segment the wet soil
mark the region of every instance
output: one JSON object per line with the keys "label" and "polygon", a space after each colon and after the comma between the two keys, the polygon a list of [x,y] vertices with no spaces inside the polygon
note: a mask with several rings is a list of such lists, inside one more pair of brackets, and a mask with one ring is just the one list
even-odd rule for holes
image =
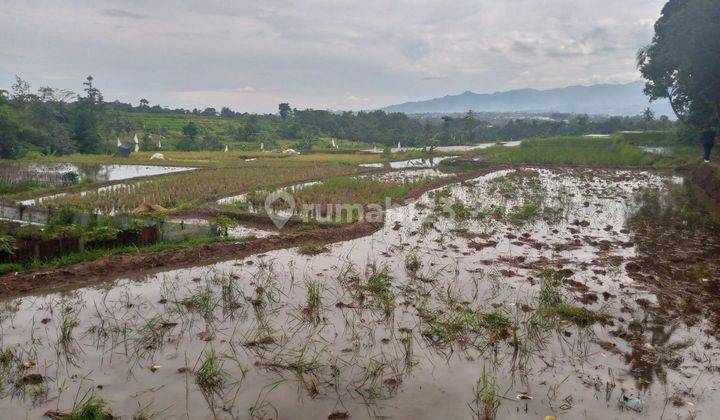
{"label": "wet soil", "polygon": [[713,165],[705,164],[690,168],[690,180],[699,191],[705,203],[709,205],[716,213],[720,214],[720,179],[717,174],[718,168]]}
{"label": "wet soil", "polygon": [[[645,191],[666,191],[678,180],[645,172],[554,169],[494,172],[417,195],[417,200],[386,212],[386,222],[364,236],[342,238],[311,258],[295,248],[279,249],[205,265],[203,258],[180,269],[163,268],[111,277],[93,287],[4,301],[0,319],[3,344],[24,367],[0,394],[0,409],[11,416],[40,417],[46,410],[71,407],[76,394],[94,393],[106,399],[114,415],[130,418],[143,406],[170,418],[483,418],[496,401],[497,419],[554,418],[564,419],[716,418],[720,385],[719,345],[712,333],[712,310],[687,310],[683,316],[656,310],[668,306],[662,290],[688,266],[688,296],[706,291],[697,284],[716,277],[716,265],[695,266],[706,257],[703,243],[717,244],[718,233],[699,226],[692,235],[678,236],[629,223],[643,203]],[[225,373],[211,390],[197,380],[211,353],[217,356]],[[664,247],[678,248],[665,258],[657,258]],[[45,389],[29,375],[41,375]],[[564,308],[548,306],[550,301],[563,302]],[[647,276],[658,276],[656,286]]]}

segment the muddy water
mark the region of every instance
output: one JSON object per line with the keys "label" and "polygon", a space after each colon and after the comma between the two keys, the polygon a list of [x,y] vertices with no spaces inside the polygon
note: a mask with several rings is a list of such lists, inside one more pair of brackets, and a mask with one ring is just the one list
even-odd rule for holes
{"label": "muddy water", "polygon": [[[389,211],[386,227],[371,236],[330,246],[330,251],[310,258],[290,249],[204,267],[171,271],[143,278],[120,279],[63,295],[46,295],[4,302],[2,315],[2,348],[14,352],[13,364],[26,363],[29,367],[3,377],[2,412],[9,418],[39,418],[47,409],[67,409],[89,391],[107,400],[114,414],[129,418],[142,407],[161,418],[246,418],[250,417],[325,418],[331,413],[348,413],[354,418],[473,418],[477,390],[489,389],[499,403],[497,418],[661,418],[713,418],[718,409],[717,341],[704,336],[705,321],[689,326],[672,322],[643,336],[646,352],[640,356],[616,331],[630,330],[645,316],[640,302],[653,302],[656,297],[628,277],[625,264],[636,253],[625,225],[640,191],[664,188],[679,180],[643,173],[593,171],[499,172],[428,194],[409,204]],[[567,273],[560,292],[565,303],[611,314],[610,324],[579,327],[566,320],[540,330],[528,328],[539,305],[539,269],[549,266]],[[439,340],[426,313],[453,314],[462,308],[501,313],[517,325],[516,337],[491,340],[485,335],[460,334],[461,339]],[[227,374],[221,387],[201,391],[194,375],[211,349],[215,350]],[[392,311],[363,287],[370,275],[384,269],[392,278]],[[321,289],[321,309],[308,309],[307,297],[314,284]],[[44,375],[43,385],[15,386],[30,372]],[[420,263],[413,275],[406,266],[414,255]],[[628,410],[622,396],[642,404]],[[471,208],[472,220],[462,217],[462,208]]]}

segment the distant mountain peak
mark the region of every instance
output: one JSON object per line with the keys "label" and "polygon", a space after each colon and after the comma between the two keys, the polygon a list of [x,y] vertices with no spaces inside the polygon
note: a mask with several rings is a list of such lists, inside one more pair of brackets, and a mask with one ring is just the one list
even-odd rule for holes
{"label": "distant mountain peak", "polygon": [[651,104],[643,92],[644,83],[640,81],[623,84],[600,84],[585,86],[577,85],[545,90],[527,88],[480,94],[468,90],[456,95],[447,95],[443,97],[388,106],[382,110],[389,112],[402,112],[410,114],[425,113],[459,113],[471,110],[478,112],[553,112],[622,115],[638,115],[649,106],[657,115],[672,115],[669,106],[663,101],[657,101]]}

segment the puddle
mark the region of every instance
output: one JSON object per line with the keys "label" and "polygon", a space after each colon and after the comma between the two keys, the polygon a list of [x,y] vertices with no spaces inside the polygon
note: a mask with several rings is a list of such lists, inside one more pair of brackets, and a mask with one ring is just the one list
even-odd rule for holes
{"label": "puddle", "polygon": [[[271,231],[239,225],[237,226],[228,227],[227,231],[228,237],[235,238],[248,238],[246,237],[262,238],[270,236],[277,235],[277,231]],[[210,221],[206,219],[185,219],[171,218],[166,221],[170,223],[179,224],[184,227],[191,230],[198,227],[206,227],[210,226]]]}
{"label": "puddle", "polygon": [[394,169],[417,168],[429,168],[434,167],[444,160],[449,159],[456,158],[459,156],[451,156],[447,157],[440,157],[420,158],[400,161],[380,163],[360,164],[359,167],[378,168],[388,167]]}
{"label": "puddle", "polygon": [[[47,201],[60,197],[68,195],[68,193],[60,193],[41,197],[20,201],[19,203],[24,205],[31,206],[38,206],[42,204]],[[139,182],[135,184],[115,184],[98,188],[97,188],[96,192],[99,193],[115,191],[123,189],[128,190],[135,188],[138,185],[142,184],[142,182]],[[85,196],[90,191],[81,191],[77,193],[81,196]]]}
{"label": "puddle", "polygon": [[[626,261],[637,253],[625,223],[638,205],[639,192],[663,189],[677,180],[648,173],[589,170],[543,170],[539,171],[503,171],[428,193],[411,204],[389,210],[385,227],[371,236],[335,244],[312,258],[294,249],[280,250],[246,259],[119,280],[97,287],[4,302],[1,321],[3,351],[10,349],[21,372],[3,378],[43,375],[41,385],[5,380],[0,407],[9,418],[40,417],[46,410],[71,407],[76,397],[90,391],[108,401],[114,415],[129,418],[146,405],[165,418],[247,417],[322,418],[345,412],[354,418],[380,417],[407,418],[470,418],[483,411],[482,401],[498,401],[497,419],[556,418],[712,418],[720,403],[712,397],[719,384],[716,340],[705,335],[706,320],[689,326],[676,319],[644,331],[645,305],[658,301],[654,293],[629,278]],[[547,315],[540,309],[553,289],[565,304],[611,315],[608,323],[583,327]],[[548,265],[564,275],[556,290],[543,285],[538,270]],[[455,215],[439,211],[446,202]]]}
{"label": "puddle", "polygon": [[674,150],[670,147],[654,147],[640,146],[640,149],[646,152],[654,155],[663,156],[668,156],[672,154],[672,150]]}
{"label": "puddle", "polygon": [[18,170],[41,173],[44,172],[63,174],[62,173],[74,172],[78,175],[80,180],[88,178],[98,181],[113,181],[185,171],[193,170],[196,168],[188,167],[160,166],[144,165],[102,164],[41,163],[27,162],[15,162],[14,164]]}
{"label": "puddle", "polygon": [[[472,145],[452,146],[440,146],[435,148],[436,151],[447,152],[464,152],[479,149],[483,149],[491,147],[497,145],[498,143],[493,142],[491,143],[484,143]],[[500,142],[500,144],[506,147],[516,147],[520,145],[522,141],[506,141],[504,142]]]}

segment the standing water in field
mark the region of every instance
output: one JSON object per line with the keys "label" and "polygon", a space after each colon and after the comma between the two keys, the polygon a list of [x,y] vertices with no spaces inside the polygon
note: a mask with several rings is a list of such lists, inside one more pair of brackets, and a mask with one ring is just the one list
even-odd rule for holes
{"label": "standing water in field", "polygon": [[[667,303],[642,266],[647,228],[642,215],[666,208],[669,192],[680,187],[681,179],[637,172],[586,170],[519,170],[501,171],[424,194],[418,200],[387,211],[385,227],[370,236],[325,247],[304,246],[211,265],[110,281],[97,287],[3,301],[2,309],[1,410],[10,417],[39,417],[48,410],[71,409],[94,395],[102,398],[116,417],[156,413],[160,417],[356,418],[379,417],[410,418],[606,418],[710,417],[720,407],[712,394],[720,382],[713,356],[718,350],[711,313],[687,311],[668,317],[674,309],[696,307],[690,301]],[[697,268],[698,282],[718,282],[715,265]],[[656,258],[658,274],[663,258]]]}
{"label": "standing water in field", "polygon": [[193,170],[195,168],[187,167],[161,166],[141,165],[113,164],[82,164],[60,163],[55,164],[49,163],[19,162],[6,162],[4,165],[6,171],[21,171],[24,173],[41,173],[45,172],[62,174],[71,172],[77,174],[79,180],[90,179],[97,181],[114,181],[178,172]]}

